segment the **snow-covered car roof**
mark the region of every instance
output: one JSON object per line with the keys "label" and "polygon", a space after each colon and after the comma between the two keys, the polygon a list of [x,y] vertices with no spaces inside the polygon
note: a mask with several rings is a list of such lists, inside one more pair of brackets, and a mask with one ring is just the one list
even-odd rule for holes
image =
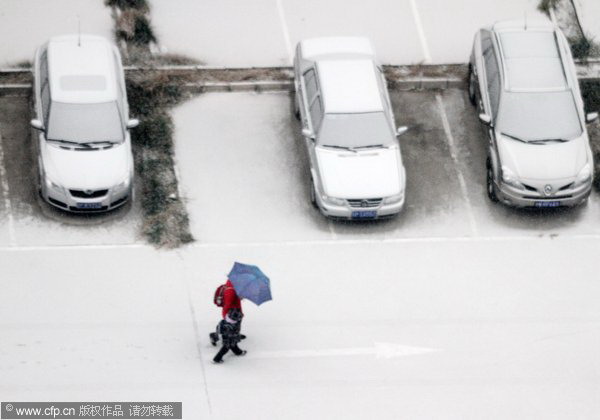
{"label": "snow-covered car roof", "polygon": [[351,113],[383,111],[383,103],[376,72],[376,64],[370,59],[356,59],[350,60],[346,59],[336,60],[318,61],[317,67],[324,105],[325,113]]}
{"label": "snow-covered car roof", "polygon": [[69,103],[96,103],[113,101],[117,99],[117,67],[112,45],[105,38],[92,35],[65,35],[51,38],[48,44],[48,60],[52,97],[54,101]]}
{"label": "snow-covered car roof", "polygon": [[529,22],[525,25],[525,21],[511,21],[504,23],[500,26],[501,30],[496,31],[503,58],[506,71],[506,88],[511,91],[534,90],[563,90],[568,88],[568,81],[565,75],[564,63],[560,53],[555,26],[549,22],[542,21],[537,25],[531,26]]}

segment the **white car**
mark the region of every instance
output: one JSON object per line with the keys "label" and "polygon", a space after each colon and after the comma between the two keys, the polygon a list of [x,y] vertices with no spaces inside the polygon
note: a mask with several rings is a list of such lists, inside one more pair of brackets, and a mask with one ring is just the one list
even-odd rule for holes
{"label": "white car", "polygon": [[297,45],[294,65],[296,94],[295,99],[295,111],[302,124],[302,132],[308,151],[311,175],[311,201],[326,217],[346,219],[374,219],[398,214],[404,205],[406,177],[397,136],[405,132],[407,127],[396,129],[393,112],[382,67],[377,62],[369,39],[358,37],[335,37],[304,40]]}
{"label": "white car", "polygon": [[32,127],[39,130],[38,155],[40,193],[44,200],[54,206],[64,210],[76,212],[105,211],[117,208],[127,202],[133,194],[133,177],[134,169],[129,129],[138,125],[138,120],[129,119],[129,114],[123,70],[120,55],[116,47],[104,38],[91,35],[65,35],[52,38],[36,51],[34,67],[35,82],[34,86],[36,119],[31,121]]}
{"label": "white car", "polygon": [[499,22],[476,33],[469,68],[469,96],[472,103],[478,107],[480,121],[488,127],[487,192],[490,199],[515,207],[544,207],[575,206],[586,201],[592,189],[594,163],[585,123],[596,121],[598,113],[585,114],[575,67],[568,42],[560,29],[549,21],[523,20]]}

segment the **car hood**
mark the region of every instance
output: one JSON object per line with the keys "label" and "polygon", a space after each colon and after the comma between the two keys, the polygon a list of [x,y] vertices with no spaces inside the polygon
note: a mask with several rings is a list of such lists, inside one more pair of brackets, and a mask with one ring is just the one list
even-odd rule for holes
{"label": "car hood", "polygon": [[576,177],[588,160],[588,141],[585,134],[578,138],[563,143],[529,144],[502,136],[498,136],[498,146],[501,162],[515,173],[520,179],[539,180],[547,180],[569,178]]}
{"label": "car hood", "polygon": [[132,158],[130,144],[126,142],[105,150],[94,150],[86,151],[65,149],[43,142],[42,150],[42,159],[46,174],[53,181],[66,188],[79,189],[100,189],[109,188],[120,183],[131,173],[132,165]]}
{"label": "car hood", "polygon": [[397,194],[404,190],[404,171],[398,146],[374,150],[366,150],[354,152],[349,152],[317,147],[316,154],[324,193],[329,196],[341,198],[372,198],[385,197]]}

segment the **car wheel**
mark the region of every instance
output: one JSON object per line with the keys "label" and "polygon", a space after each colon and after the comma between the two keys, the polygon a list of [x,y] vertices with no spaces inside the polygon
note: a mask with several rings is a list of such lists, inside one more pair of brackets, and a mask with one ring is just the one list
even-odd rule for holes
{"label": "car wheel", "polygon": [[314,208],[318,208],[318,205],[316,199],[316,193],[314,183],[315,182],[311,179],[310,198],[311,204]]}
{"label": "car wheel", "polygon": [[298,97],[296,93],[294,96],[294,115],[297,120],[300,120],[300,110],[299,108]]}
{"label": "car wheel", "polygon": [[486,184],[487,194],[489,198],[492,202],[498,202],[499,200],[496,193],[493,178],[493,171],[492,166],[488,158],[487,165],[486,164],[487,168]]}
{"label": "car wheel", "polygon": [[471,64],[469,67],[468,86],[468,94],[470,103],[474,106],[476,106],[476,99],[477,101],[476,94],[476,84],[477,82],[476,77],[472,69],[472,68]]}

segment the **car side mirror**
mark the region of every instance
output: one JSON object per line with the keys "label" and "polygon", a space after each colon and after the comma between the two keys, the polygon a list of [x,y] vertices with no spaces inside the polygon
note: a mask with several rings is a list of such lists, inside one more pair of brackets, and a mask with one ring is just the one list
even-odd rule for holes
{"label": "car side mirror", "polygon": [[37,130],[44,131],[44,126],[41,120],[37,119],[32,119],[30,122],[31,127]]}
{"label": "car side mirror", "polygon": [[483,114],[479,114],[479,118],[480,122],[488,126],[492,125],[491,124],[491,117],[489,114],[481,113]]}
{"label": "car side mirror", "polygon": [[594,112],[586,114],[586,123],[589,124],[594,122],[597,120],[598,120],[599,115],[598,112]]}
{"label": "car side mirror", "polygon": [[134,128],[138,126],[140,122],[139,119],[129,119],[126,125],[127,130],[128,129],[130,129]]}
{"label": "car side mirror", "polygon": [[399,136],[403,135],[404,134],[408,131],[408,127],[406,126],[401,126],[397,128],[396,135]]}
{"label": "car side mirror", "polygon": [[309,129],[307,128],[303,128],[302,131],[302,135],[306,137],[311,138],[313,141],[315,137],[313,132]]}

